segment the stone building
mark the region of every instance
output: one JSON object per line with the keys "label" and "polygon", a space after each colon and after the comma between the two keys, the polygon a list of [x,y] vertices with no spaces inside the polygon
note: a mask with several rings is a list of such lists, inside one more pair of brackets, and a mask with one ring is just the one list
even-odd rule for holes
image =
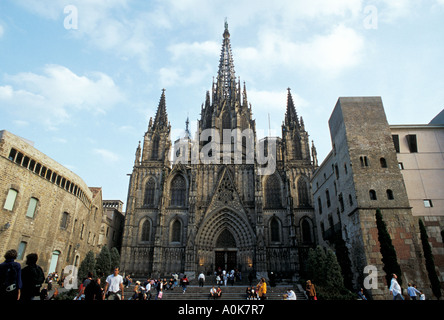
{"label": "stone building", "polygon": [[119,200],[103,200],[103,208],[102,225],[99,238],[99,243],[101,246],[106,245],[110,249],[114,247],[120,252],[121,246],[121,242],[124,224],[123,202]]}
{"label": "stone building", "polygon": [[99,249],[98,245],[100,229],[102,221],[102,188],[89,188],[81,178],[66,168],[33,147],[31,142],[3,130],[0,135],[0,251],[2,256],[8,249],[16,249],[19,255],[17,261],[23,265],[27,254],[36,252],[39,256],[38,263],[43,269],[46,274],[57,271],[60,276],[63,269],[69,265],[78,266],[89,250],[98,253]]}
{"label": "stone building", "polygon": [[381,99],[380,97],[362,97],[344,98],[339,98],[330,118],[329,123],[332,145],[332,150],[316,171],[311,180],[314,200],[319,244],[336,249],[338,237],[345,241],[351,266],[352,281],[355,288],[362,287],[364,278],[370,274],[366,266],[377,267],[377,287],[370,288],[369,293],[376,299],[387,298],[389,294],[382,265],[375,214],[377,209],[381,211],[397,254],[397,259],[402,271],[403,284],[412,282],[425,291],[427,296],[431,296],[429,281],[427,275],[419,232],[418,220],[414,215],[404,181],[406,177],[400,172],[399,157],[395,149],[392,136],[393,128],[388,125]]}
{"label": "stone building", "polygon": [[317,160],[314,147],[310,149],[308,135],[302,119],[297,115],[290,90],[287,94],[287,108],[282,127],[282,137],[268,137],[258,141],[252,107],[248,102],[246,86],[236,79],[230,41],[230,34],[226,23],[224,32],[218,74],[202,105],[196,136],[192,138],[187,126],[186,135],[172,144],[170,137],[171,126],[168,120],[165,93],[163,89],[155,117],[150,119],[147,131],[137,149],[128,191],[127,208],[122,245],[121,266],[125,272],[141,276],[185,272],[191,279],[200,271],[209,273],[219,269],[239,269],[245,274],[252,270],[265,277],[270,270],[289,277],[297,276],[303,256],[315,241],[312,201],[310,194],[310,178]]}

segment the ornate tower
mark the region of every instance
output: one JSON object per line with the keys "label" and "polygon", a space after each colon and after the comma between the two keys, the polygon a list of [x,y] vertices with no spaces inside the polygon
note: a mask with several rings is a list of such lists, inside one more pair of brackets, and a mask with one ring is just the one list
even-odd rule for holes
{"label": "ornate tower", "polygon": [[169,154],[171,145],[170,134],[171,129],[166,110],[165,91],[163,88],[154,121],[150,118],[147,132],[145,133],[143,143],[143,150],[140,141],[136,150],[133,170],[130,178],[125,219],[125,227],[122,241],[121,264],[123,269],[129,270],[134,273],[151,273],[153,269],[153,259],[155,255],[155,244],[161,231],[158,227],[161,223],[161,214],[163,207],[162,196],[165,178],[170,170],[170,159]]}

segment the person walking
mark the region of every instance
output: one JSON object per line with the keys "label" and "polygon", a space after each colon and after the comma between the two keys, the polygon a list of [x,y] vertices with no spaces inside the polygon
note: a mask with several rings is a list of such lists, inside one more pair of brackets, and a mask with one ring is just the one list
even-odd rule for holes
{"label": "person walking", "polygon": [[0,300],[19,300],[21,292],[22,284],[21,271],[21,265],[13,260],[17,260],[17,251],[13,249],[6,251],[4,256],[5,260],[4,262],[0,264]]}
{"label": "person walking", "polygon": [[312,280],[307,280],[306,283],[306,289],[305,287],[306,294],[308,298],[308,300],[317,300],[316,292],[314,284],[310,281]]}
{"label": "person walking", "polygon": [[407,292],[410,297],[411,300],[417,300],[417,295],[416,295],[417,293],[420,294],[420,291],[415,288],[411,283],[408,283],[408,285]]}
{"label": "person walking", "polygon": [[401,288],[398,282],[397,281],[397,275],[393,273],[392,276],[390,288],[390,292],[393,296],[393,300],[404,300],[403,296],[402,295]]}
{"label": "person walking", "polygon": [[45,279],[44,273],[41,267],[37,265],[38,255],[35,253],[31,253],[26,256],[26,267],[22,269],[21,278],[22,276],[22,287],[21,291],[20,300],[34,300],[35,296],[39,296],[42,285]]}
{"label": "person walking", "polygon": [[104,291],[107,296],[107,300],[124,300],[124,296],[123,277],[119,274],[120,268],[115,266],[113,274],[109,275],[106,280],[106,283]]}
{"label": "person walking", "polygon": [[203,272],[201,272],[198,277],[199,287],[203,287],[204,286],[205,278],[205,274],[204,276]]}
{"label": "person walking", "polygon": [[189,283],[188,279],[187,279],[186,275],[184,275],[181,281],[182,282],[183,294],[185,294],[187,287]]}

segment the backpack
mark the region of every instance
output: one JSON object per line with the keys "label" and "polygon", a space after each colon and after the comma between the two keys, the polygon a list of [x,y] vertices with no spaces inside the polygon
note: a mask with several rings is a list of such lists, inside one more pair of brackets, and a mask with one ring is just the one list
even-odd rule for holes
{"label": "backpack", "polygon": [[45,277],[42,269],[40,266],[36,265],[33,271],[33,282],[36,288],[37,287],[41,287],[44,281],[45,281]]}
{"label": "backpack", "polygon": [[17,272],[14,267],[13,263],[8,263],[6,266],[6,270],[4,278],[1,285],[2,291],[3,292],[10,292],[15,290],[17,286]]}

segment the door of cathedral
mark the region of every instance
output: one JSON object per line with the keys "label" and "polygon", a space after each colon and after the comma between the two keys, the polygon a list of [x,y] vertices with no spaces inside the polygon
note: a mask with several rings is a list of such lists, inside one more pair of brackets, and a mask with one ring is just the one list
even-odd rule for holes
{"label": "door of cathedral", "polygon": [[215,262],[216,270],[220,269],[229,271],[234,269],[237,268],[237,252],[235,251],[215,251]]}

